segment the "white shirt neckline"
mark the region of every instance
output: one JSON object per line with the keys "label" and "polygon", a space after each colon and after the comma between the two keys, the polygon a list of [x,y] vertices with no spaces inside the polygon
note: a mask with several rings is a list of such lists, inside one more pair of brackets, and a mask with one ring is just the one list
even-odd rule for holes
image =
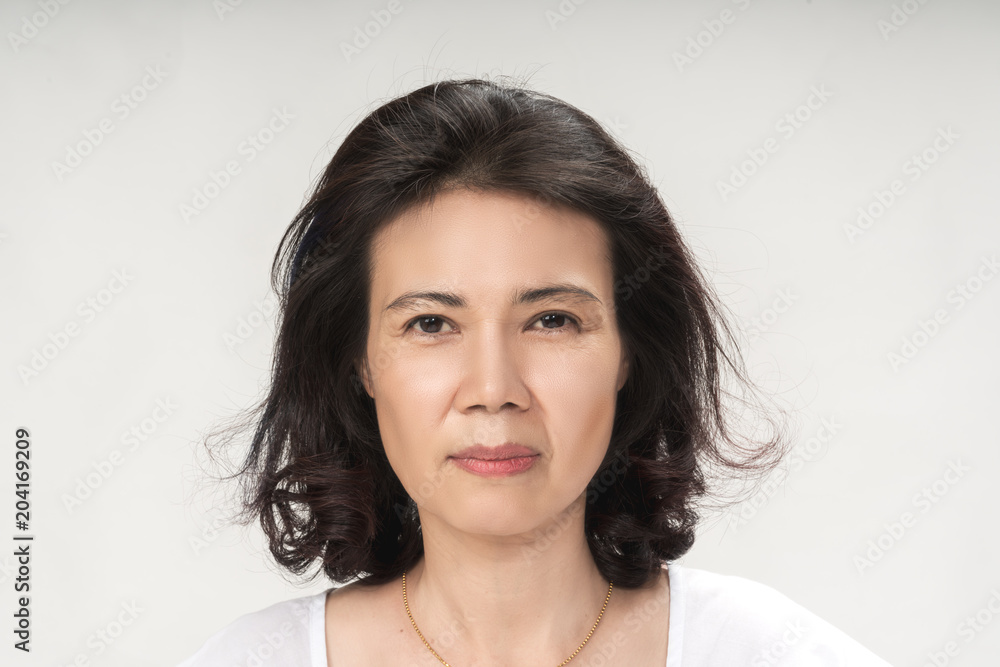
{"label": "white shirt neckline", "polygon": [[[668,647],[667,660],[664,667],[682,667],[684,618],[685,606],[684,585],[682,568],[673,562],[667,563],[669,591]],[[330,667],[327,658],[326,631],[326,597],[333,588],[315,595],[311,601],[309,610],[310,618],[310,625],[309,629],[311,661],[313,667]]]}

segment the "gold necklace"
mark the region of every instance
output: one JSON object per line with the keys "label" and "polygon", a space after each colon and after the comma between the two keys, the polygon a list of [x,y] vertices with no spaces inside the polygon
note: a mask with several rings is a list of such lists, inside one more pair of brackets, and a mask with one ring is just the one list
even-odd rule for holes
{"label": "gold necklace", "polygon": [[[424,644],[433,655],[446,667],[451,667],[441,656],[437,654],[424,637],[417,626],[409,609],[406,590],[406,574],[404,570],[402,580],[402,585],[404,605],[409,618],[414,629]],[[561,667],[571,661],[583,648],[589,640],[600,622],[611,595],[613,586],[613,582],[609,582],[609,588],[601,611],[595,623],[580,646],[565,660],[556,667]]]}

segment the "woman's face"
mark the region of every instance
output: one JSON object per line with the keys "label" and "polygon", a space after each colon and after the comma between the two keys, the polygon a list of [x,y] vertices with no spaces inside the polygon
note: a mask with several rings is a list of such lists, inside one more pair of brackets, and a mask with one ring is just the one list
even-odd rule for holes
{"label": "woman's face", "polygon": [[[613,277],[607,238],[596,221],[576,211],[539,204],[520,194],[476,192],[464,189],[441,192],[433,203],[408,211],[381,230],[374,240],[365,386],[375,403],[381,436],[388,460],[426,522],[428,513],[460,530],[501,536],[529,532],[580,500],[606,452],[611,434],[617,393],[626,380],[627,367],[614,316]],[[471,445],[495,446],[515,442],[536,452],[531,468],[515,474],[487,477],[468,471],[452,457]]]}

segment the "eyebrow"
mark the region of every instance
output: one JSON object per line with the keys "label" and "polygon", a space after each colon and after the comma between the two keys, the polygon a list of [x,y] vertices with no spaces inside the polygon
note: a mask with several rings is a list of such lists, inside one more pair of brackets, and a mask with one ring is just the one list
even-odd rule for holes
{"label": "eyebrow", "polygon": [[[543,301],[559,300],[573,302],[602,304],[601,300],[589,290],[573,285],[563,283],[531,288],[521,288],[514,291],[510,298],[510,304],[515,305],[531,304]],[[431,291],[412,291],[404,293],[395,299],[385,308],[385,312],[392,311],[401,311],[416,307],[423,303],[437,303],[448,307],[465,309],[469,305],[464,297],[453,292],[429,290]]]}

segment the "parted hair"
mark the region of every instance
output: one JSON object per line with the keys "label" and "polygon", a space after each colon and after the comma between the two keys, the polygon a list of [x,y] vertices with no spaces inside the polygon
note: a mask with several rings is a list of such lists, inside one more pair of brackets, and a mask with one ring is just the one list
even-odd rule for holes
{"label": "parted hair", "polygon": [[[629,376],[617,396],[613,429],[605,458],[588,485],[584,525],[589,548],[603,577],[631,589],[648,582],[663,565],[690,550],[714,479],[760,480],[779,463],[787,449],[782,423],[761,407],[760,393],[747,376],[726,311],[639,161],[591,116],[561,100],[508,80],[469,78],[433,82],[377,107],[349,132],[279,242],[270,276],[279,301],[275,345],[266,396],[238,417],[236,426],[215,432],[228,445],[240,433],[250,441],[229,479],[239,478],[239,521],[260,523],[276,563],[299,575],[315,564],[334,582],[384,583],[393,580],[422,557],[423,544],[417,507],[389,464],[380,437],[374,402],[360,383],[359,365],[366,364],[373,235],[402,213],[453,187],[519,194],[535,204],[572,207],[596,220],[608,232],[614,284],[614,313],[629,363]],[[742,435],[732,422],[745,419],[747,407],[774,427],[766,437]]]}

